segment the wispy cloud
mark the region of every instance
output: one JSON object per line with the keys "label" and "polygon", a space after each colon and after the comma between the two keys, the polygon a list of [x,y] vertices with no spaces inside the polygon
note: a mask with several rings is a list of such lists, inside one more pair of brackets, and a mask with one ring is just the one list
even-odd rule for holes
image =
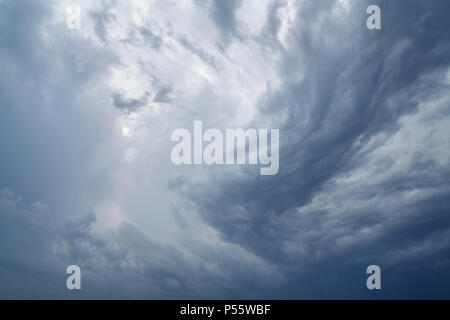
{"label": "wispy cloud", "polygon": [[[365,25],[367,1],[173,1],[80,1],[81,29],[72,31],[66,27],[67,8],[72,1],[0,1],[0,149],[0,224],[2,244],[0,254],[0,297],[72,297],[65,287],[65,267],[79,263],[88,281],[79,296],[90,298],[359,298],[369,296],[364,287],[365,268],[372,263],[381,265],[391,290],[383,292],[384,297],[449,297],[437,283],[448,283],[450,186],[449,146],[450,26],[448,1],[376,1],[382,9],[382,30],[368,30]],[[194,120],[200,120],[209,128],[280,128],[280,167],[278,175],[262,177],[251,167],[175,167],[170,160],[170,133],[177,128],[191,127]],[[413,274],[419,281],[415,291],[405,289],[405,281]]]}

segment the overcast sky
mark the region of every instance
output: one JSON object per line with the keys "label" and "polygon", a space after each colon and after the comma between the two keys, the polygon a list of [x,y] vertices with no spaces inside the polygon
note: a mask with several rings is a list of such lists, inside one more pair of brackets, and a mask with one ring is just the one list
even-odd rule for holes
{"label": "overcast sky", "polygon": [[[380,298],[450,298],[450,0],[351,1],[347,0],[226,0],[118,1],[107,0],[0,0],[0,298]],[[205,128],[278,128],[280,132],[280,167],[277,176],[260,176],[256,166],[175,166],[171,160],[171,132],[179,127],[192,130],[194,120],[202,120]],[[69,291],[66,287],[66,267],[75,264],[82,269],[82,291]],[[382,269],[382,291],[366,289],[366,268],[374,263]],[[381,6],[382,30],[366,29],[367,7],[373,3]],[[76,3],[81,9],[80,30],[67,28],[68,8]]]}

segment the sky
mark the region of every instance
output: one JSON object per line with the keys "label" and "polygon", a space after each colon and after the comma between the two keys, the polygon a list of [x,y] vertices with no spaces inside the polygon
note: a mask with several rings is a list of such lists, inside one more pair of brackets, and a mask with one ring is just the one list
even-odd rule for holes
{"label": "sky", "polygon": [[[0,0],[0,299],[379,299],[450,298],[450,53],[450,2],[446,0],[358,0],[176,0],[163,1],[75,0]],[[279,173],[263,177],[256,166],[176,166],[171,160],[171,134],[177,127],[192,130],[194,121],[202,121],[205,128],[279,128]],[[81,270],[81,290],[66,289],[66,267],[77,264]],[[366,284],[368,265],[380,265],[382,290],[368,290]],[[368,5],[378,5],[381,10],[381,30],[369,30],[366,25]],[[69,24],[74,4],[80,8],[79,29]]]}

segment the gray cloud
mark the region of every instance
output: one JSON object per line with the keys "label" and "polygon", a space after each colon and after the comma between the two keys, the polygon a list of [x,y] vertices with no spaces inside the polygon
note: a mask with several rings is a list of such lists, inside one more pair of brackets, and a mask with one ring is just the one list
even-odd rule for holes
{"label": "gray cloud", "polygon": [[242,3],[242,1],[240,0],[220,1],[222,0],[196,0],[200,6],[208,8],[214,22],[217,26],[222,32],[227,40],[224,42],[227,42],[229,37],[233,35],[237,35],[238,30],[237,27],[237,23],[235,17],[235,13]]}
{"label": "gray cloud", "polygon": [[[329,0],[317,1],[257,3],[237,1],[199,1],[181,8],[165,3],[135,8],[124,2],[96,2],[86,7],[81,33],[66,29],[57,2],[35,1],[0,1],[0,101],[2,116],[0,120],[0,239],[0,298],[374,298],[364,286],[368,264],[381,265],[385,290],[375,297],[394,298],[447,297],[450,222],[449,117],[450,53],[449,1],[410,2],[405,0],[376,2],[382,7],[382,30],[372,32],[365,27],[367,0],[349,6]],[[280,128],[280,172],[274,176],[261,176],[252,168],[180,168],[170,164],[170,130],[190,126],[199,119],[209,126],[224,127]],[[77,263],[83,270],[83,292],[75,293],[65,290],[65,267]],[[151,22],[138,20],[151,12]],[[415,280],[414,291],[407,281]]]}
{"label": "gray cloud", "polygon": [[215,69],[216,72],[220,72],[220,66],[215,57],[202,49],[195,44],[190,42],[185,36],[180,36],[178,37],[178,41],[188,50],[193,54],[198,57],[203,61]]}
{"label": "gray cloud", "polygon": [[[387,14],[383,16],[384,32],[371,33],[363,27],[364,19],[358,12],[364,12],[365,4],[353,6],[344,25],[331,14],[333,2],[306,3],[307,10],[297,12],[299,25],[293,32],[292,52],[283,50],[280,71],[286,80],[279,91],[272,92],[261,107],[264,116],[274,119],[282,137],[279,175],[270,178],[254,176],[252,171],[243,177],[213,180],[208,185],[178,186],[179,191],[196,203],[205,219],[220,230],[225,239],[240,244],[258,255],[287,266],[293,263],[293,269],[317,268],[317,261],[321,261],[320,270],[335,263],[338,268],[344,260],[350,263],[380,261],[389,266],[386,252],[406,250],[448,231],[449,188],[448,179],[449,172],[448,159],[442,165],[427,156],[431,140],[426,145],[416,146],[410,165],[380,181],[366,185],[365,181],[355,180],[354,187],[347,193],[335,180],[343,176],[350,175],[361,165],[362,177],[372,155],[365,150],[377,134],[393,138],[400,128],[399,119],[408,114],[420,112],[425,102],[432,102],[448,93],[448,84],[441,84],[449,65],[448,40],[449,27],[445,15],[447,3],[438,1],[417,6],[405,1],[379,3]],[[444,262],[441,255],[449,249],[446,244],[419,259],[426,266]],[[399,160],[386,154],[385,160],[377,165],[379,171],[388,171],[397,165]],[[411,196],[409,200],[400,201],[401,196],[409,192],[426,192],[427,196],[420,201]],[[326,198],[318,209],[306,209],[319,197]],[[425,127],[434,128],[434,119],[421,119]],[[295,73],[304,68],[304,79],[296,80]],[[376,199],[375,205],[361,208],[359,202],[372,203]],[[372,148],[380,148],[390,140],[386,140]],[[291,58],[300,49],[301,57]],[[343,251],[338,245],[348,243]],[[314,33],[318,25],[322,33]],[[320,25],[319,14],[325,22]],[[444,147],[436,141],[436,148]]]}
{"label": "gray cloud", "polygon": [[149,93],[148,93],[144,96],[139,99],[135,99],[125,98],[123,94],[119,93],[116,93],[112,95],[112,97],[113,103],[116,108],[129,111],[135,111],[141,107],[147,106],[146,105],[148,101],[148,97]]}

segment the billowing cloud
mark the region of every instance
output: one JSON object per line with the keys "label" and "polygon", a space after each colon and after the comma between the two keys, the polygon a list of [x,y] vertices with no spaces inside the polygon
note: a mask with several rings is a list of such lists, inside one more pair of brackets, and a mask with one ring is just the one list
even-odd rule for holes
{"label": "billowing cloud", "polygon": [[[372,263],[382,266],[384,289],[377,297],[449,297],[444,284],[449,282],[450,138],[449,88],[450,84],[449,2],[375,1],[382,9],[382,30],[366,29],[366,8],[371,2],[330,1],[76,1],[81,10],[80,30],[67,28],[68,9],[73,1],[6,1],[0,1],[0,134],[0,224],[2,244],[0,254],[0,298],[356,298],[373,297],[365,287],[365,268]],[[248,166],[174,166],[170,160],[171,132],[178,127],[192,129],[194,120],[201,120],[207,128],[280,128],[280,172],[275,176],[260,176],[256,168]],[[83,271],[83,290],[74,293],[65,288],[66,266],[77,263]],[[411,291],[410,278],[417,284]]]}

